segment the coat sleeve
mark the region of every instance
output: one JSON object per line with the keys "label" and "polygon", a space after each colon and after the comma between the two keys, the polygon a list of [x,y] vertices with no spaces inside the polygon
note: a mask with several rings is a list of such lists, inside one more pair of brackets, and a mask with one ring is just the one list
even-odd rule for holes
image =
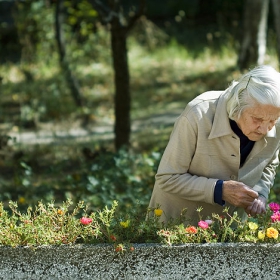
{"label": "coat sleeve", "polygon": [[218,179],[204,177],[189,173],[189,169],[196,149],[198,130],[197,122],[193,119],[189,120],[186,116],[182,115],[176,121],[167,146],[162,157],[156,176],[156,182],[158,186],[162,191],[180,196],[181,198],[194,201],[203,201],[214,205],[214,192],[215,184]]}
{"label": "coat sleeve", "polygon": [[274,181],[276,173],[276,170],[279,164],[279,148],[278,148],[272,158],[268,165],[267,165],[263,171],[261,179],[260,178],[259,182],[252,188],[256,191],[261,195],[267,199],[269,195],[271,187],[273,186]]}

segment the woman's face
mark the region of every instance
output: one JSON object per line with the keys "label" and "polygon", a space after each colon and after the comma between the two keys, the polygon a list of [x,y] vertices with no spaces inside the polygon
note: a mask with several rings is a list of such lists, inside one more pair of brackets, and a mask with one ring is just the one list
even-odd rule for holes
{"label": "woman's face", "polygon": [[264,105],[258,104],[246,109],[245,108],[240,117],[236,122],[239,127],[242,131],[244,135],[246,135],[249,139],[253,141],[257,141],[263,138],[267,133],[267,132],[271,130],[280,116],[280,108],[270,105]]}

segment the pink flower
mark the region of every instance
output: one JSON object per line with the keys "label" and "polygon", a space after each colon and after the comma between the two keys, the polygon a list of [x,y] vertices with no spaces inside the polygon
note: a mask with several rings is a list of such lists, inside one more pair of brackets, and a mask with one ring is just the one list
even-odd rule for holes
{"label": "pink flower", "polygon": [[90,224],[92,221],[92,219],[91,218],[83,217],[80,219],[81,224],[86,225]]}
{"label": "pink flower", "polygon": [[276,222],[280,221],[280,213],[278,210],[276,213],[275,211],[271,217],[272,222]]}
{"label": "pink flower", "polygon": [[207,222],[205,221],[199,221],[198,224],[199,227],[203,229],[207,229],[209,226]]}
{"label": "pink flower", "polygon": [[274,212],[278,212],[280,209],[280,205],[277,203],[273,202],[269,204],[269,206],[270,210]]}

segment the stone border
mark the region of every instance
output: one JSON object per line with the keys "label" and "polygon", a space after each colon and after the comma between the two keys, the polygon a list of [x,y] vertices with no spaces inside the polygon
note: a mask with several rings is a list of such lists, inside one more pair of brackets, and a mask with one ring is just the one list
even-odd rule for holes
{"label": "stone border", "polygon": [[108,244],[92,245],[80,245],[40,246],[34,249],[27,247],[20,247],[14,248],[2,246],[0,250],[0,279],[7,279],[84,279],[139,279],[143,280],[150,279],[221,279],[280,279],[280,244],[221,243],[213,244],[190,244],[178,245],[170,247],[157,244],[136,244],[134,252],[116,253],[113,246]]}

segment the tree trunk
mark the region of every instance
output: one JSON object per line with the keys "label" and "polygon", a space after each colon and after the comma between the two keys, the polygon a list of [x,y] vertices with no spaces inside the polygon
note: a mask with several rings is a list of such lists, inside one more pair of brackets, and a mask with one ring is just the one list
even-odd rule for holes
{"label": "tree trunk", "polygon": [[274,14],[274,18],[275,26],[277,37],[277,51],[279,66],[280,68],[280,0],[272,0]]}
{"label": "tree trunk", "polygon": [[113,62],[114,73],[115,91],[114,101],[115,111],[115,124],[114,128],[115,136],[115,147],[117,150],[124,146],[129,146],[130,130],[130,81],[126,42],[127,30],[121,26],[118,19],[114,19],[111,23],[111,42]]}
{"label": "tree trunk", "polygon": [[78,107],[82,107],[83,106],[82,95],[80,91],[79,83],[78,82],[76,78],[73,74],[70,68],[66,58],[66,50],[63,29],[63,20],[64,16],[63,5],[64,0],[57,0],[56,10],[55,17],[55,23],[56,39],[57,41],[60,60],[60,63],[62,70],[64,73],[68,84],[73,98],[75,102]]}
{"label": "tree trunk", "polygon": [[266,36],[267,22],[268,12],[269,0],[248,0],[245,2],[244,13],[244,29],[242,42],[238,60],[238,65],[241,70],[246,69],[252,66],[263,64],[265,56],[266,50]]}
{"label": "tree trunk", "polygon": [[111,26],[111,46],[113,62],[115,91],[114,99],[115,119],[114,129],[115,135],[115,147],[117,151],[122,147],[128,147],[130,144],[130,104],[131,100],[130,93],[130,80],[128,60],[127,49],[127,35],[129,31],[144,12],[146,4],[145,0],[140,0],[138,12],[135,13],[132,17],[128,16],[124,19],[123,9],[120,0],[110,0],[106,1],[96,0],[92,0],[93,5],[100,15],[102,22]]}

